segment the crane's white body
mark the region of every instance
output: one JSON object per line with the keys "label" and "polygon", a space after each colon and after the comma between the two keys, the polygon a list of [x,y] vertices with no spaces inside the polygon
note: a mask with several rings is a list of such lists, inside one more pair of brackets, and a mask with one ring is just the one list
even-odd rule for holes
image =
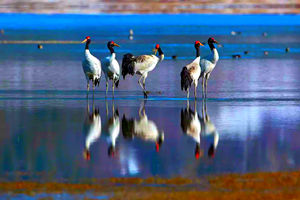
{"label": "crane's white body", "polygon": [[[89,49],[85,49],[85,56],[83,61],[82,62],[83,71],[84,71],[88,86],[89,89],[89,80],[92,80],[95,84],[95,80],[98,79],[100,80],[101,74],[101,63],[99,59],[98,59],[90,53]],[[94,84],[93,85],[94,88]]]}
{"label": "crane's white body", "polygon": [[135,58],[137,59],[135,65],[134,69],[136,74],[142,75],[143,76],[147,76],[147,73],[153,70],[157,65],[163,58],[161,59],[154,55],[142,55]]}
{"label": "crane's white body", "polygon": [[200,56],[198,57],[196,57],[193,62],[187,65],[186,66],[192,79],[195,86],[196,88],[198,84],[198,79],[200,78],[201,70],[200,63],[199,65],[200,60]]}
{"label": "crane's white body", "polygon": [[215,47],[212,51],[212,55],[210,55],[201,59],[200,60],[201,73],[203,74],[203,78],[205,78],[209,79],[209,77],[211,73],[215,67],[219,59],[219,55],[217,50]]}
{"label": "crane's white body", "polygon": [[104,74],[107,81],[110,80],[118,80],[120,76],[120,66],[117,60],[116,59],[116,54],[114,53],[112,53],[111,56],[109,56],[105,58],[102,66],[102,70]]}
{"label": "crane's white body", "polygon": [[[142,76],[140,78],[138,81],[144,92],[144,96],[148,97],[147,96],[145,89],[145,81],[148,75],[148,72],[152,71],[157,65],[160,62],[164,59],[164,54],[162,54],[159,59],[156,55],[143,55],[136,57],[136,61],[134,67],[134,73],[135,73]],[[143,77],[143,86],[140,82]]]}
{"label": "crane's white body", "polygon": [[111,56],[109,56],[105,58],[102,66],[102,70],[105,76],[106,82],[106,93],[108,89],[108,81],[111,80],[113,81],[113,91],[114,89],[114,82],[118,80],[119,80],[120,76],[120,66],[117,60],[116,59],[116,53],[112,53]]}

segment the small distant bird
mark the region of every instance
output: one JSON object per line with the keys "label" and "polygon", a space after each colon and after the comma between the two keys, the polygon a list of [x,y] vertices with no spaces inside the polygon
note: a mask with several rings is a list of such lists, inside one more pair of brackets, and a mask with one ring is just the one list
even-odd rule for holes
{"label": "small distant bird", "polygon": [[[147,55],[133,56],[132,54],[128,53],[123,56],[122,65],[122,73],[124,80],[127,74],[129,74],[133,76],[135,74],[141,75],[141,76],[138,81],[143,90],[144,95],[144,99],[148,97],[147,92],[145,88],[145,81],[147,77],[149,72],[153,70],[157,65],[160,62],[164,59],[164,54],[159,44],[156,44],[153,55]],[[160,57],[159,59],[156,55],[157,51],[158,51]],[[141,82],[142,78],[143,80],[143,85]]]}
{"label": "small distant bird", "polygon": [[263,35],[265,37],[269,36],[268,35],[267,32],[263,32],[262,36]]}
{"label": "small distant bird", "polygon": [[[201,59],[200,60],[201,73],[200,78],[202,77],[202,91],[205,95],[206,97],[207,89],[207,82],[209,78],[211,73],[215,67],[219,59],[219,55],[217,50],[214,45],[214,43],[218,44],[218,42],[213,38],[209,38],[208,40],[208,44],[212,52],[212,55],[210,55]],[[204,84],[205,82],[205,86]]]}
{"label": "small distant bird", "polygon": [[244,51],[244,53],[246,56],[249,52],[250,51]]}
{"label": "small distant bird", "polygon": [[125,113],[123,116],[122,121],[122,131],[124,138],[128,139],[132,139],[135,137],[137,137],[143,140],[151,142],[155,142],[155,148],[158,153],[159,151],[161,146],[164,141],[164,132],[159,130],[157,126],[154,121],[148,119],[147,115],[146,115],[145,111],[144,100],[139,110],[139,119],[126,119]]}
{"label": "small distant bird", "polygon": [[264,55],[268,56],[267,55],[270,53],[268,51],[264,51]]}
{"label": "small distant bird", "polygon": [[43,45],[39,44],[37,45],[38,49],[43,49]]}
{"label": "small distant bird", "polygon": [[87,82],[87,91],[89,91],[89,81],[92,80],[93,88],[93,92],[96,85],[100,86],[99,85],[101,76],[101,64],[99,59],[98,59],[90,53],[89,48],[89,44],[91,43],[91,39],[88,35],[81,43],[86,43],[85,48],[85,57],[82,63],[83,70],[85,74]]}
{"label": "small distant bird", "polygon": [[187,98],[189,98],[189,89],[193,83],[194,85],[194,94],[195,98],[197,97],[196,92],[196,91],[198,84],[198,80],[200,77],[201,72],[200,61],[200,46],[204,46],[203,44],[196,40],[194,46],[196,50],[196,57],[193,61],[193,62],[183,67],[183,68],[180,75],[181,77],[181,90],[183,90],[187,91]]}
{"label": "small distant bird", "polygon": [[291,50],[290,49],[288,46],[285,50],[286,54],[287,53]]}
{"label": "small distant bird", "polygon": [[105,58],[102,66],[102,70],[105,76],[106,82],[106,95],[108,91],[108,81],[111,80],[112,80],[112,84],[113,94],[114,96],[114,88],[115,86],[118,87],[120,75],[120,67],[118,62],[116,59],[116,54],[114,50],[114,47],[120,47],[118,44],[112,41],[109,41],[107,44],[108,49],[110,50],[111,56],[109,56]]}
{"label": "small distant bird", "polygon": [[131,40],[133,40],[133,37],[134,33],[132,29],[129,30],[129,34],[128,38]]}
{"label": "small distant bird", "polygon": [[203,155],[203,152],[200,151],[200,141],[201,125],[200,118],[197,112],[196,106],[196,102],[195,100],[195,105],[194,112],[189,106],[189,101],[187,107],[187,108],[183,110],[181,110],[181,127],[183,132],[187,135],[191,137],[196,142],[195,153],[195,158],[198,159]]}
{"label": "small distant bird", "polygon": [[177,58],[176,54],[175,56],[174,54],[172,57],[173,60],[176,60]]}
{"label": "small distant bird", "polygon": [[235,36],[236,35],[240,35],[242,33],[239,31],[231,31],[231,35]]}
{"label": "small distant bird", "polygon": [[4,29],[1,29],[0,33],[2,34],[0,35],[4,35],[5,33]]}
{"label": "small distant bird", "polygon": [[241,55],[239,54],[236,54],[232,55],[232,58],[239,59],[237,58],[241,58]]}

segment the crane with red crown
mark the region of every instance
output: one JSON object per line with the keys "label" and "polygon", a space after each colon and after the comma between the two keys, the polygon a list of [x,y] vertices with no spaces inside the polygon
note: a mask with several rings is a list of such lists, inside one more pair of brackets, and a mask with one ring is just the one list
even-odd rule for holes
{"label": "crane with red crown", "polygon": [[219,59],[219,55],[217,50],[214,45],[214,43],[218,44],[218,42],[213,38],[209,38],[208,40],[208,44],[212,52],[212,54],[208,56],[201,59],[200,60],[201,74],[199,80],[202,76],[202,87],[203,97],[206,97],[207,89],[207,82],[209,78],[211,73],[215,67]]}
{"label": "crane with red crown", "polygon": [[103,62],[102,69],[103,72],[105,76],[106,82],[106,94],[107,96],[108,88],[108,81],[111,80],[112,80],[113,97],[114,95],[114,90],[115,86],[118,87],[120,75],[120,67],[118,62],[116,59],[116,54],[114,50],[114,47],[120,47],[118,44],[112,41],[109,41],[107,44],[107,48],[108,48],[111,54],[111,55],[105,58]]}
{"label": "crane with red crown", "polygon": [[[123,56],[122,65],[122,73],[124,80],[127,74],[133,75],[136,74],[141,76],[138,81],[143,90],[144,96],[146,98],[148,97],[147,93],[148,93],[145,88],[145,81],[147,77],[149,72],[153,70],[157,65],[160,62],[164,59],[164,54],[159,44],[156,44],[154,51],[154,54],[150,55],[145,55],[135,56],[129,53],[128,53]],[[158,52],[160,57],[157,57],[156,54]],[[141,83],[142,78],[143,79],[143,83]]]}
{"label": "crane with red crown", "polygon": [[200,46],[204,46],[203,44],[196,40],[194,46],[196,50],[196,57],[193,61],[193,62],[183,67],[182,71],[181,72],[181,89],[187,91],[187,98],[189,98],[189,88],[190,88],[193,83],[194,85],[194,94],[195,98],[197,97],[196,92],[196,91],[198,84],[198,80],[200,77],[201,72],[200,61]]}
{"label": "crane with red crown", "polygon": [[86,43],[85,48],[85,56],[83,61],[82,62],[83,71],[84,71],[86,77],[87,83],[87,91],[89,91],[89,82],[91,79],[93,86],[93,92],[96,85],[100,86],[99,85],[101,76],[101,63],[99,59],[98,59],[90,53],[89,48],[89,46],[91,42],[91,39],[88,35],[82,42],[82,43]]}

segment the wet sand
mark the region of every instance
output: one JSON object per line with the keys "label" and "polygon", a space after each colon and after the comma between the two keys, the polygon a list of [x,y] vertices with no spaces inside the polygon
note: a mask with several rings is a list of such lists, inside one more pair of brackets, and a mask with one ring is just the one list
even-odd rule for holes
{"label": "wet sand", "polygon": [[17,182],[4,182],[0,183],[0,197],[7,193],[13,197],[22,194],[35,198],[38,194],[43,193],[45,199],[52,199],[52,194],[66,193],[71,197],[75,197],[79,194],[89,194],[83,199],[97,199],[100,197],[103,199],[189,199],[197,199],[201,198],[210,199],[274,199],[297,199],[300,195],[300,172],[294,172],[259,173],[243,174],[245,175],[232,174],[217,176],[208,176],[200,178],[191,179],[185,178],[176,178],[166,179],[154,177],[145,179],[137,178],[114,178],[89,181],[82,183],[57,183],[53,182],[42,183],[25,181]]}

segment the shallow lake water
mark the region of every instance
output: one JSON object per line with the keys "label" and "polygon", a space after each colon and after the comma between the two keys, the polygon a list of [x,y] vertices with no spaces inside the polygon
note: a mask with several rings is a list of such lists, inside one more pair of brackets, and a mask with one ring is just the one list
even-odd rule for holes
{"label": "shallow lake water", "polygon": [[[115,51],[120,62],[124,53],[131,52],[135,54],[149,54],[155,43],[159,43],[167,58],[147,77],[146,87],[150,92],[148,100],[144,100],[136,76],[123,78],[113,100],[111,91],[105,100],[105,83],[103,78],[98,89],[86,99],[86,84],[81,65],[84,48],[83,44],[44,44],[42,50],[37,49],[36,44],[0,44],[0,131],[0,180],[44,180],[76,182],[91,178],[120,177],[147,177],[151,176],[170,177],[196,177],[211,174],[296,170],[300,168],[300,114],[299,110],[300,94],[300,30],[299,26],[224,26],[217,28],[210,26],[154,26],[142,26],[102,27],[91,30],[87,27],[73,28],[66,30],[56,30],[6,29],[0,40],[65,40],[80,41],[87,35],[92,36],[91,52],[100,59],[109,54],[105,42],[113,40],[122,46]],[[180,72],[183,66],[191,62],[195,53],[193,45],[194,40],[205,41],[212,34],[224,47],[217,47],[221,58],[213,72],[208,84],[208,97],[205,102],[201,97],[201,87],[198,88],[198,97],[196,101],[192,98],[187,103],[186,94],[180,90]],[[199,137],[194,138],[186,134],[185,125],[193,117],[199,121],[201,132]],[[148,125],[159,132],[158,137],[153,140],[134,133]],[[135,32],[134,40],[128,40],[128,31],[132,27]],[[205,46],[201,50],[201,56],[210,55],[209,47]],[[229,34],[232,30],[241,31],[241,35],[233,36]],[[232,54],[240,54],[242,59],[232,59]],[[177,55],[177,60],[171,60],[172,55]],[[268,37],[262,36],[262,32],[268,32]],[[286,47],[290,47],[290,52],[285,52]],[[269,56],[264,55],[264,51],[269,51]],[[250,51],[246,56],[243,51]]]}

